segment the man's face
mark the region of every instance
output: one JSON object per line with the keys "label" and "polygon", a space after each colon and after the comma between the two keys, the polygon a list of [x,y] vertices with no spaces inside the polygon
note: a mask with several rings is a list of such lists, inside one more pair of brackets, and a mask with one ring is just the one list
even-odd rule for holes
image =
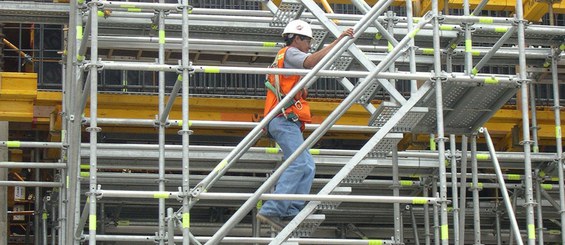
{"label": "man's face", "polygon": [[296,47],[303,52],[307,53],[310,48],[311,38],[304,36],[298,35],[296,39],[295,40]]}

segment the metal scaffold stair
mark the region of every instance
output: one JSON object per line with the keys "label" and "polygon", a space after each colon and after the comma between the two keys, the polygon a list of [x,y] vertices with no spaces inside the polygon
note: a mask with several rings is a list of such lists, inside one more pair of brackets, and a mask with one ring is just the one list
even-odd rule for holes
{"label": "metal scaffold stair", "polygon": [[298,19],[305,9],[304,5],[300,1],[294,0],[283,0],[278,7],[278,9],[274,15],[272,20],[269,26],[278,27],[285,27],[291,20]]}
{"label": "metal scaffold stair", "polygon": [[[417,125],[428,112],[428,108],[424,107],[414,107],[406,114],[398,124],[393,127],[392,132],[411,132],[413,128]],[[400,107],[395,103],[386,101],[382,103],[377,109],[375,113],[373,114],[369,120],[369,126],[382,127],[396,112]]]}

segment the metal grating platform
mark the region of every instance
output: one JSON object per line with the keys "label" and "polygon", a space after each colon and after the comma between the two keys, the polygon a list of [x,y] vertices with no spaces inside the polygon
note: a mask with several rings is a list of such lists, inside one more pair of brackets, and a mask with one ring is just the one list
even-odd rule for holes
{"label": "metal grating platform", "polygon": [[291,235],[293,237],[310,237],[316,230],[325,219],[325,215],[323,214],[311,214],[303,221]]}
{"label": "metal grating platform", "polygon": [[358,164],[352,169],[347,177],[342,180],[343,185],[344,184],[358,184],[363,182],[369,174],[375,167],[375,165],[366,165]]}
{"label": "metal grating platform", "polygon": [[[339,201],[327,201],[329,202],[324,202],[320,203],[317,207],[318,210],[334,210],[343,202]],[[331,193],[331,194],[340,195],[347,195],[351,193],[352,192],[352,188],[350,187],[336,187]]]}
{"label": "metal grating platform", "polygon": [[[378,82],[375,81],[377,80],[373,80],[368,88],[363,92],[362,96],[358,99],[357,103],[362,105],[370,103],[370,102],[376,95],[379,90],[380,86]],[[363,79],[359,79],[359,81],[356,85],[357,87],[362,80]]]}
{"label": "metal grating platform", "polygon": [[[421,120],[428,112],[428,108],[422,107],[413,107],[400,121],[396,126],[394,126],[391,132],[411,132],[412,130]],[[371,117],[369,121],[369,126],[381,127],[397,112],[400,107],[392,102],[383,102],[377,109],[375,113]]]}
{"label": "metal grating platform", "polygon": [[382,159],[386,158],[388,154],[392,152],[394,146],[396,146],[403,138],[403,134],[399,133],[389,133],[386,138],[385,138],[379,141],[379,142],[367,156],[367,157],[374,158],[378,158]]}
{"label": "metal grating platform", "polygon": [[347,69],[350,65],[352,63],[353,59],[351,56],[347,55],[342,55],[342,56],[335,60],[333,64],[330,66],[329,70],[333,70],[340,71],[347,70]]}
{"label": "metal grating platform", "polygon": [[313,39],[311,45],[311,51],[315,51],[319,49],[322,44],[328,33],[326,30],[318,29],[313,29]]}
{"label": "metal grating platform", "polygon": [[[515,95],[518,90],[518,86],[514,87],[492,86],[470,87],[447,83],[444,87],[443,92],[444,122],[445,132],[451,134],[469,133],[479,128],[487,121],[509,100]],[[423,106],[429,108],[430,112],[426,114],[422,120],[413,130],[413,132],[420,133],[429,133],[434,132],[437,126],[436,119],[437,118],[435,108],[436,106],[435,93],[432,93],[417,106]]]}
{"label": "metal grating platform", "polygon": [[304,5],[298,1],[292,0],[283,0],[279,6],[278,10],[273,17],[273,19],[270,24],[270,26],[277,27],[285,27],[291,20],[298,19],[302,13],[305,9]]}

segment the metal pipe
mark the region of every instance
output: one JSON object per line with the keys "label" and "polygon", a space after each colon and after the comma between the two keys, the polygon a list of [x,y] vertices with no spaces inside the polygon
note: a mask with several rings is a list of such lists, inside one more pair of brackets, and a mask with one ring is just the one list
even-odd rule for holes
{"label": "metal pipe", "polygon": [[[160,192],[165,191],[165,124],[159,122],[158,137],[159,150],[158,165],[158,189]],[[158,15],[159,48],[158,57],[158,63],[162,66],[165,62],[165,52],[164,48],[165,42],[164,38],[165,36],[165,14],[163,10],[159,10]],[[159,89],[158,94],[158,115],[160,122],[166,121],[167,114],[165,114],[165,74],[163,71],[159,71],[158,76]],[[158,199],[158,238],[157,238],[159,245],[164,245],[165,233],[165,199]],[[160,5],[164,3],[164,0],[159,0]],[[175,99],[171,96],[170,101]]]}
{"label": "metal pipe", "polygon": [[500,220],[501,212],[499,209],[498,202],[496,202],[495,217],[496,236],[497,241],[497,245],[502,245],[502,236]]}
{"label": "metal pipe", "polygon": [[[288,238],[289,243],[328,245],[366,245],[375,244],[392,245],[395,243],[391,240],[372,239],[370,240],[338,239],[310,238]],[[145,236],[123,235],[99,235],[98,238],[102,241],[115,241],[138,242],[154,241],[154,236]],[[266,244],[272,241],[275,238],[260,237],[262,238],[244,237],[225,237],[222,241],[222,243],[236,244],[251,243],[255,243]],[[213,238],[200,236],[195,238],[203,242],[208,242]],[[182,237],[178,236],[175,236],[175,241],[182,241]]]}
{"label": "metal pipe", "polygon": [[[425,243],[426,245],[430,245],[431,244],[431,240],[430,236],[431,236],[430,230],[429,215],[429,206],[428,204],[424,204],[424,223],[425,239]],[[428,197],[429,195],[429,187],[431,187],[427,183],[429,181],[424,181],[426,184],[424,185],[423,190],[423,195],[424,197]]]}
{"label": "metal pipe", "polygon": [[[514,192],[512,198],[512,208],[511,210],[507,210],[507,212],[515,212],[516,210],[517,202],[518,198],[518,194],[520,190],[521,189],[517,188],[513,190],[515,191]],[[515,235],[514,234],[514,230],[511,229],[510,232],[509,237],[508,241],[509,240],[508,244],[511,245],[515,244],[514,243],[514,239]]]}
{"label": "metal pipe", "polygon": [[29,181],[0,181],[0,186],[13,186],[32,187],[52,187],[50,188],[56,187],[60,187],[62,186],[60,182],[49,182]]}
{"label": "metal pipe", "polygon": [[[458,188],[457,183],[458,185],[457,176],[457,160],[454,154],[451,154],[451,160],[450,158],[451,166],[451,179],[452,197],[453,219],[453,226],[454,240],[454,244],[459,244],[461,240],[460,239],[460,231],[459,224],[460,226],[459,217],[459,209]],[[456,153],[456,139],[454,134],[450,134],[450,153]]]}
{"label": "metal pipe", "polygon": [[541,191],[542,187],[542,183],[539,174],[539,169],[535,169],[534,172],[535,177],[536,175],[536,185],[535,192],[537,205],[536,208],[536,215],[537,215],[536,219],[537,223],[538,245],[542,245],[544,244],[543,233],[543,221],[542,206]]}
{"label": "metal pipe", "polygon": [[478,180],[477,173],[478,175],[477,159],[477,144],[476,146],[477,135],[473,134],[471,138],[471,154],[472,176],[472,181],[473,203],[474,239],[474,244],[477,245],[483,244],[481,242],[480,217],[480,213],[479,190]]}
{"label": "metal pipe", "polygon": [[414,235],[414,239],[415,245],[420,245],[419,237],[418,233],[418,229],[415,215],[413,211],[412,206],[408,205],[405,207],[410,211],[412,223],[412,227]]}
{"label": "metal pipe", "polygon": [[521,80],[522,120],[523,139],[524,157],[524,172],[525,196],[526,216],[528,236],[528,245],[535,245],[535,235],[534,202],[533,197],[531,156],[531,146],[529,122],[528,103],[528,86],[527,88],[528,79],[526,70],[527,68],[525,54],[525,25],[527,21],[523,18],[523,0],[516,0],[516,21],[518,24],[517,36],[518,40],[519,60],[519,79]]}
{"label": "metal pipe", "polygon": [[98,58],[98,9],[99,0],[94,0],[89,3],[91,28],[91,41],[90,56],[93,63],[90,67],[90,78],[91,76],[90,84],[91,90],[90,103],[90,114],[91,120],[90,127],[86,129],[90,134],[90,165],[89,202],[89,245],[96,245],[96,226],[97,220],[96,216],[97,212],[97,199],[96,195],[98,190],[97,185],[97,134],[100,129],[97,125],[97,115],[98,111],[97,102],[98,104],[97,97],[98,92],[97,88],[98,82],[97,66]]}
{"label": "metal pipe", "polygon": [[[440,226],[439,211],[438,206],[440,205],[433,205],[433,219],[434,227],[433,225],[434,231],[434,244],[436,245],[440,245],[441,242],[440,237]],[[431,178],[433,179],[432,183],[432,194],[433,192],[436,197],[438,196],[437,188],[438,190],[436,178],[435,176]]]}
{"label": "metal pipe", "polygon": [[[383,37],[394,46],[398,45],[398,42],[391,33],[386,29],[377,21],[373,21],[373,24],[378,31],[382,36]],[[352,2],[362,14],[366,14],[370,9],[371,8],[365,1],[357,0],[353,0]]]}
{"label": "metal pipe", "polygon": [[[183,180],[181,188],[182,194],[182,219],[181,223],[182,237],[182,245],[189,245],[191,236],[190,229],[190,214],[189,197],[190,193],[189,178],[189,136],[191,132],[189,129],[189,76],[189,71],[192,65],[189,59],[189,28],[182,28],[182,58],[181,62],[182,68],[182,104],[182,120],[183,118],[182,130],[178,132],[182,135],[182,144],[183,148],[182,157],[182,172]],[[181,2],[182,22],[183,26],[188,27],[189,25],[188,13],[191,8],[188,4],[188,0],[182,0]]]}
{"label": "metal pipe", "polygon": [[462,148],[461,156],[461,165],[460,169],[461,173],[460,186],[460,200],[459,207],[460,205],[459,222],[460,222],[459,227],[459,237],[460,235],[459,245],[464,245],[465,239],[465,227],[466,221],[465,223],[466,213],[466,205],[467,183],[467,152],[468,148],[467,145],[468,139],[466,135],[462,135],[461,144],[461,150]]}
{"label": "metal pipe", "polygon": [[529,83],[528,86],[530,94],[530,98],[531,118],[531,122],[532,126],[531,127],[533,143],[532,150],[535,153],[539,152],[538,135],[538,129],[536,103],[535,92],[535,88],[533,83]]}
{"label": "metal pipe", "polygon": [[473,16],[479,16],[484,7],[486,6],[489,1],[490,0],[482,0],[473,11],[470,15]]}
{"label": "metal pipe", "polygon": [[[559,190],[559,197],[561,207],[565,207],[565,185],[562,181],[565,179],[563,163],[563,153],[561,124],[560,111],[560,96],[559,92],[560,87],[558,77],[558,65],[557,67],[558,59],[558,51],[554,50],[552,59],[553,58],[551,66],[552,72],[552,81],[553,95],[554,99],[553,104],[555,123],[556,141],[556,153],[555,162],[558,166]],[[565,244],[565,223],[565,210],[560,209],[561,224],[561,235],[562,243]]]}
{"label": "metal pipe", "polygon": [[[43,168],[58,168],[56,169],[66,168],[66,164],[64,163],[56,163],[36,162],[0,162],[0,168],[38,168],[36,169]],[[38,169],[36,172],[38,173]]]}
{"label": "metal pipe", "polygon": [[41,231],[42,237],[41,241],[43,245],[47,245],[49,241],[48,240],[48,235],[47,237],[48,232],[47,227],[47,219],[48,215],[46,205],[47,199],[51,197],[47,196],[43,199],[42,208],[42,233]]}
{"label": "metal pipe", "polygon": [[[400,194],[399,188],[400,186],[399,177],[398,156],[397,151],[397,147],[393,145],[392,154],[392,178],[393,184],[392,182],[393,196],[397,198]],[[393,203],[394,229],[394,241],[399,244],[404,243],[401,239],[401,230],[402,228],[400,222],[401,215],[400,212],[400,203]]]}
{"label": "metal pipe", "polygon": [[175,82],[174,86],[171,92],[165,108],[164,107],[164,111],[160,113],[160,123],[162,124],[166,124],[167,120],[168,117],[173,106],[175,100],[181,87],[182,81],[182,77],[179,76]]}
{"label": "metal pipe", "polygon": [[[2,201],[0,204],[0,229],[4,234],[9,229],[8,224],[8,218],[7,214],[8,206],[8,201]],[[0,121],[0,140],[8,140],[9,134],[9,122],[5,121]],[[9,152],[7,147],[0,147],[0,161],[7,161],[9,158]],[[8,188],[6,187],[0,186],[0,200],[4,200],[8,200]],[[0,168],[0,181],[8,181],[8,169]],[[0,238],[0,245],[7,245],[8,241],[8,236],[3,236],[5,237]]]}
{"label": "metal pipe", "polygon": [[[473,59],[472,54],[473,51],[472,46],[472,36],[471,29],[473,24],[471,23],[463,22],[462,26],[464,27],[465,50],[465,74],[470,75],[472,72]],[[469,0],[464,0],[463,3],[464,16],[469,18],[470,14],[470,7]]]}
{"label": "metal pipe", "polygon": [[483,57],[475,66],[472,70],[471,72],[473,75],[477,75],[480,69],[493,57],[494,57],[497,52],[502,46],[514,33],[517,29],[516,25],[505,29],[500,29],[497,31],[505,31],[504,35],[493,45]]}
{"label": "metal pipe", "polygon": [[[181,4],[157,3],[133,2],[128,2],[126,5],[122,2],[103,1],[99,1],[101,9],[124,10],[132,12],[137,12],[141,10],[152,10],[150,11],[156,10],[163,11],[161,10],[178,11],[185,7]],[[94,13],[97,14],[97,11]],[[93,11],[95,10],[90,10]]]}
{"label": "metal pipe", "polygon": [[540,190],[540,191],[543,197],[554,207],[556,211],[560,211],[561,210],[561,206],[543,189]]}
{"label": "metal pipe", "polygon": [[523,245],[523,243],[518,225],[515,214],[512,210],[512,206],[508,192],[505,185],[505,181],[502,175],[502,172],[498,161],[493,143],[487,128],[482,128],[478,131],[480,131],[484,134],[491,156],[495,172],[497,176],[498,183],[500,183],[500,191],[502,195],[505,206],[508,211],[508,217],[511,224],[511,227],[514,232],[516,240],[519,245]]}
{"label": "metal pipe", "polygon": [[174,241],[175,229],[174,231],[175,218],[173,210],[171,207],[167,208],[167,231],[168,229],[167,236],[167,244],[170,245],[175,245]]}
{"label": "metal pipe", "polygon": [[89,198],[87,198],[78,223],[76,231],[73,232],[74,236],[76,240],[80,240],[83,236],[83,231],[86,224],[86,222],[89,217],[89,210],[90,212],[89,205]]}
{"label": "metal pipe", "polygon": [[[258,198],[258,200],[292,200],[315,201],[332,201],[355,202],[388,203],[424,204],[434,204],[438,202],[439,198],[409,197],[405,197],[401,196],[397,197],[389,196],[373,196],[351,195],[326,195],[304,194],[261,194]],[[183,194],[176,192],[137,191],[105,190],[99,190],[103,197],[117,197],[140,198],[160,198],[164,199],[173,198],[177,198]],[[199,199],[204,200],[212,199],[213,200],[246,200],[252,197],[254,193],[219,193],[207,192],[199,194]]]}

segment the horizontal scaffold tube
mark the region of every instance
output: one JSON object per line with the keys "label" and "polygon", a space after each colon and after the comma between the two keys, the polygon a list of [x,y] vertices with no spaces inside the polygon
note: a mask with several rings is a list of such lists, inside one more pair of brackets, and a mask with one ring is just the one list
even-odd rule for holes
{"label": "horizontal scaffold tube", "polygon": [[[327,195],[305,194],[262,194],[259,199],[266,200],[292,200],[315,201],[338,201],[349,202],[384,203],[432,204],[436,204],[439,200],[439,198],[422,197],[404,197],[382,196],[341,195]],[[142,191],[101,190],[100,189],[97,193],[104,197],[116,197],[139,198],[178,198],[181,193],[177,192]],[[226,200],[247,200],[254,194],[250,193],[214,193],[206,192],[199,195],[199,199]]]}
{"label": "horizontal scaffold tube", "polygon": [[[62,148],[62,143],[58,142],[35,142],[13,141],[0,141],[0,146],[6,146],[10,148]],[[158,145],[154,144],[114,144],[100,143],[96,145],[101,149],[119,149],[142,150],[158,149]],[[437,158],[437,152],[423,151],[403,151],[398,153],[399,157],[432,158]],[[316,154],[323,155],[354,155],[357,151],[351,150],[325,149],[310,149]],[[523,154],[519,152],[502,152],[497,155],[499,160],[508,161],[518,161],[523,160]],[[231,151],[235,147],[227,146],[198,146],[194,145],[189,147],[191,151],[195,150],[208,151]],[[532,161],[539,162],[551,162],[555,160],[555,154],[551,153],[531,153]],[[249,149],[249,152],[275,153],[278,154],[280,149],[276,148],[262,147],[254,147]],[[478,161],[491,161],[488,152],[478,152]],[[175,150],[180,151],[183,147],[180,145],[165,145],[166,150]],[[80,146],[86,148],[91,144],[87,143],[84,143]],[[469,152],[468,156],[470,159],[471,155]],[[460,156],[459,152],[456,156]]]}
{"label": "horizontal scaffold tube", "polygon": [[113,9],[120,10],[120,9],[128,11],[137,12],[142,9],[151,10],[149,11],[160,10],[170,10],[177,11],[182,9],[183,5],[179,4],[154,3],[135,2],[106,1],[99,1],[98,4],[100,4],[102,9]]}
{"label": "horizontal scaffold tube", "polygon": [[0,181],[0,186],[13,186],[32,187],[62,187],[62,184],[58,182],[47,182],[29,181]]}
{"label": "horizontal scaffold tube", "polygon": [[[246,74],[269,74],[292,75],[307,75],[311,70],[303,69],[267,68],[245,67],[211,66],[193,66],[194,72],[216,74],[223,73]],[[478,76],[470,77],[461,73],[452,73],[450,74],[445,74],[445,78],[450,82],[460,83],[460,85],[474,86],[481,85],[493,85],[514,87],[518,87],[517,81],[515,81],[514,76],[505,75],[491,76]],[[154,71],[177,72],[182,68],[177,65],[162,65],[153,63],[133,62],[112,62],[103,61],[96,63],[108,70],[124,70],[147,71]],[[390,79],[415,80],[430,80],[434,74],[427,72],[419,72],[415,73],[401,72],[380,72],[375,78]],[[320,70],[317,75],[324,77],[365,77],[371,72],[365,71],[348,71]]]}
{"label": "horizontal scaffold tube", "polygon": [[62,168],[66,168],[66,164],[64,163],[58,163],[38,162],[0,162],[0,168],[57,168],[61,169]]}
{"label": "horizontal scaffold tube", "polygon": [[[390,245],[394,244],[392,240],[387,240],[369,239],[365,240],[341,239],[308,238],[307,238],[290,238],[286,241],[290,243],[307,244],[332,245],[368,245],[375,244]],[[97,241],[117,241],[140,242],[155,241],[156,237],[154,236],[119,235],[96,235]],[[271,242],[274,238],[256,237],[224,237],[221,243],[231,243],[235,244],[250,243],[257,243],[266,244]],[[205,237],[197,236],[196,239],[201,242],[206,242],[212,237]],[[179,242],[183,241],[181,236],[175,236],[175,242]],[[84,235],[87,240],[89,235]]]}

